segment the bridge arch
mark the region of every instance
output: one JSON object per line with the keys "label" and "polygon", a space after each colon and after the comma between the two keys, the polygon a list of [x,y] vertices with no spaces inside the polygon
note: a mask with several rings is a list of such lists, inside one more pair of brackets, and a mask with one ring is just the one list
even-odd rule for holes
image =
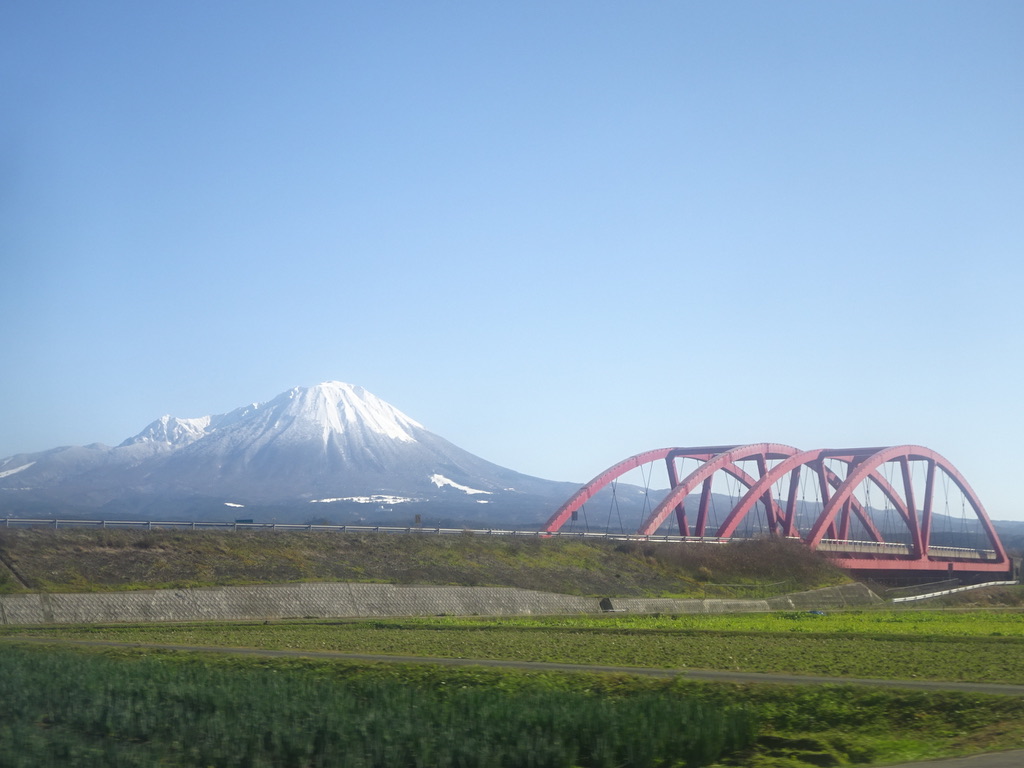
{"label": "bridge arch", "polygon": [[[783,535],[790,538],[802,538],[797,525],[797,490],[802,469],[807,468],[815,473],[822,498],[827,501],[831,496],[831,489],[838,489],[844,480],[825,464],[825,459],[837,459],[849,465],[859,456],[877,453],[878,448],[869,449],[800,451],[790,456],[766,472],[737,504],[721,526],[718,536],[731,537],[740,521],[747,515],[757,501],[788,474],[788,492],[783,522]],[[871,517],[857,498],[851,494],[848,507],[841,523],[842,539],[849,530],[850,512],[859,520],[870,541],[879,542],[884,540]],[[903,501],[887,481],[876,472],[872,472],[871,478],[893,505],[905,521],[908,517],[907,508]]]}
{"label": "bridge arch", "polygon": [[[1007,554],[979,498],[966,480],[952,464],[938,453],[922,446],[903,445],[880,449],[861,458],[851,469],[846,479],[825,505],[808,538],[808,543],[816,548],[821,544],[826,532],[833,528],[834,520],[860,484],[877,476],[879,467],[890,462],[896,462],[900,470],[906,512],[904,519],[909,540],[907,560],[925,564],[932,556],[932,531],[935,513],[934,507],[937,476],[940,471],[960,490],[980,524],[993,554],[993,563],[1004,564],[1008,562]],[[911,476],[911,463],[915,461],[924,462],[926,470],[924,497],[919,507]]]}
{"label": "bridge arch", "polygon": [[[877,570],[892,569],[1010,571],[1010,561],[978,496],[956,468],[937,452],[915,445],[864,448],[799,450],[784,444],[761,444],[662,448],[634,455],[610,467],[580,489],[550,517],[543,530],[555,533],[592,496],[634,468],[664,460],[669,474],[669,491],[640,525],[636,535],[654,536],[674,511],[681,537],[738,538],[739,527],[760,502],[763,508],[769,534],[798,539],[814,549],[821,549],[845,567]],[[956,487],[970,511],[961,513],[974,524],[975,534],[984,545],[947,545],[932,539],[939,481]],[[715,473],[726,473],[746,488],[724,518],[708,530],[708,504]],[[819,499],[809,514],[806,501],[798,499],[801,473],[812,476]],[[681,458],[697,459],[701,465],[680,480],[674,461]],[[687,517],[686,499],[700,487],[700,500],[692,527]],[[880,508],[872,504],[871,488],[880,492],[885,504],[885,520],[880,520]],[[924,466],[924,493],[911,475]],[[739,462],[756,462],[756,478],[747,473]],[[895,522],[887,516],[894,511]]]}
{"label": "bridge arch", "polygon": [[[759,474],[763,476],[767,470],[767,461],[787,457],[798,452],[796,448],[779,444],[761,443],[734,447],[707,459],[704,463],[671,489],[663,501],[659,503],[639,528],[638,533],[642,535],[650,535],[660,527],[672,510],[684,504],[686,498],[698,485],[702,485],[702,493],[693,535],[702,537],[706,535],[707,501],[711,492],[711,481],[715,472],[723,470],[735,477],[749,489],[758,481],[736,467],[736,462],[753,459],[757,462]],[[776,534],[782,512],[771,496],[763,496],[770,531]]]}
{"label": "bridge arch", "polygon": [[679,458],[693,458],[705,461],[714,456],[737,446],[706,446],[689,448],[675,447],[654,449],[631,456],[615,464],[596,476],[582,487],[554,512],[542,529],[548,532],[556,532],[591,498],[598,492],[631,470],[656,461],[666,460],[671,484],[675,485],[677,481],[674,459]]}

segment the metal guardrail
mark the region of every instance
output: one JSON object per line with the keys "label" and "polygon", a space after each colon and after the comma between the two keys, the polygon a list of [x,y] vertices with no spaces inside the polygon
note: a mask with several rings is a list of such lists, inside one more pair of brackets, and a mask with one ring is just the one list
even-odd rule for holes
{"label": "metal guardrail", "polygon": [[72,527],[117,528],[212,530],[277,530],[300,531],[331,531],[345,533],[425,534],[434,535],[490,535],[547,538],[589,538],[622,541],[703,543],[723,544],[737,540],[714,537],[689,537],[666,535],[644,535],[598,532],[590,532],[525,530],[492,528],[480,529],[415,526],[380,526],[266,523],[227,521],[158,521],[136,520],[90,520],[43,518],[3,518],[3,527],[35,527],[64,528]]}
{"label": "metal guardrail", "polygon": [[913,584],[886,588],[882,596],[887,599],[891,600],[898,596],[905,597],[936,592],[948,589],[958,588],[963,585],[959,578],[952,578],[939,581],[920,584]]}
{"label": "metal guardrail", "polygon": [[[228,521],[158,521],[136,520],[91,520],[44,518],[3,518],[3,527],[80,527],[209,530],[266,530],[327,531],[359,533],[420,534],[445,535],[489,535],[546,538],[573,538],[627,541],[724,544],[741,540],[736,537],[729,538],[668,535],[645,535],[618,533],[561,530],[553,532],[536,530],[499,529],[495,528],[481,529],[410,526],[379,526],[267,523]],[[904,543],[822,539],[817,550],[828,553],[841,552],[865,554],[911,554],[910,546]],[[978,560],[995,560],[997,554],[992,550],[933,546],[929,548],[929,554],[939,557]]]}
{"label": "metal guardrail", "polygon": [[914,601],[943,596],[987,587],[1002,586],[1011,586],[1020,584],[1016,581],[998,581],[960,587],[923,594],[903,597],[892,598],[891,602],[898,603]]}

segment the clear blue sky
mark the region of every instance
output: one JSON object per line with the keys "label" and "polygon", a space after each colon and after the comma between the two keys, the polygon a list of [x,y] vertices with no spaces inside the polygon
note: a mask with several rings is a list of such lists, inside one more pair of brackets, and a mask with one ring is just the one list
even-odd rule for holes
{"label": "clear blue sky", "polygon": [[1024,4],[1018,2],[292,2],[11,2],[0,6],[0,456],[90,442],[116,444],[164,413],[187,417],[219,412],[332,378],[362,385],[456,444],[496,463],[547,478],[583,481],[627,455],[658,446],[775,441],[806,448],[920,443],[940,452],[961,469],[996,519],[1024,519],[1018,468],[1024,341]]}

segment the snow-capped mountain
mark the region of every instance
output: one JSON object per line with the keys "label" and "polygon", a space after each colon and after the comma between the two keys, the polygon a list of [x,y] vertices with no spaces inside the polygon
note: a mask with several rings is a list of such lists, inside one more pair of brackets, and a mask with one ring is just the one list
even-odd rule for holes
{"label": "snow-capped mountain", "polygon": [[200,518],[227,511],[240,516],[271,515],[280,522],[322,518],[345,522],[357,519],[410,519],[416,514],[427,520],[487,521],[493,525],[541,522],[579,486],[529,477],[478,458],[425,429],[421,424],[360,387],[334,381],[307,388],[296,387],[265,403],[254,403],[224,414],[195,418],[161,417],[116,447],[96,444],[14,456],[0,461],[0,516],[44,513],[163,518]]}
{"label": "snow-capped mountain", "polygon": [[139,444],[151,444],[172,447],[179,447],[195,441],[205,436],[210,428],[213,417],[208,416],[190,419],[181,419],[167,414],[152,423],[136,436],[121,443],[122,447]]}

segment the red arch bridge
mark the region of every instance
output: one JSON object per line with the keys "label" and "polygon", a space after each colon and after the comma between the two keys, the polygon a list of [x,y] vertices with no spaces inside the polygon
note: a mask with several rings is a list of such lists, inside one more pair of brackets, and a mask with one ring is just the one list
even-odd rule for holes
{"label": "red arch bridge", "polygon": [[[883,576],[914,571],[921,575],[996,576],[1015,577],[1015,569],[978,497],[955,467],[936,452],[918,445],[867,448],[801,450],[782,444],[763,444],[660,448],[631,456],[603,472],[581,488],[550,517],[543,530],[550,532],[597,528],[609,531],[617,524],[623,533],[673,535],[684,541],[722,542],[775,535],[797,540],[833,558],[841,567]],[[656,472],[662,465],[667,473],[667,490],[651,490]],[[634,532],[629,518],[640,507],[640,520]],[[624,506],[633,510],[622,519]]]}

